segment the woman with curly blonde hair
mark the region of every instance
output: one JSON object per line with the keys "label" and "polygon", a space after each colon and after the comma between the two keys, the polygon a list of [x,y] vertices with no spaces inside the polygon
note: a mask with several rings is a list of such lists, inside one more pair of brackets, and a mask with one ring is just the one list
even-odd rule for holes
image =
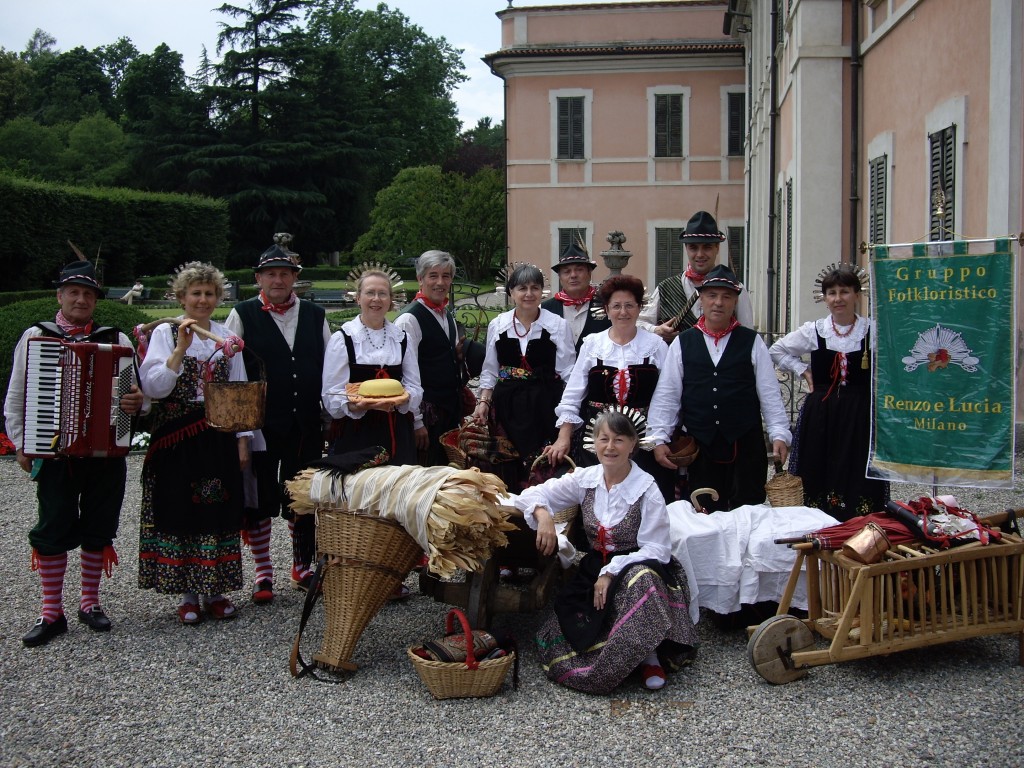
{"label": "woman with curly blonde hair", "polygon": [[170,287],[185,311],[177,323],[157,326],[139,370],[141,388],[153,400],[151,444],[143,466],[139,578],[140,588],[181,596],[176,614],[183,625],[200,623],[204,612],[213,619],[234,619],[238,610],[224,594],[243,587],[239,534],[243,512],[242,467],[248,463],[251,432],[229,434],[211,429],[205,418],[204,382],[246,381],[246,373],[241,355],[233,356],[232,344],[222,346],[196,331],[200,328],[226,340],[231,331],[210,318],[223,296],[225,276],[209,263],[189,262],[179,270]]}

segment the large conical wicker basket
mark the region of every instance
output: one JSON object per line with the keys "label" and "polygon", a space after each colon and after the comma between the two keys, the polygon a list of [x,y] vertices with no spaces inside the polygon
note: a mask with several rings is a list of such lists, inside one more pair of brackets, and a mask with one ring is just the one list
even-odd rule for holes
{"label": "large conical wicker basket", "polygon": [[326,624],[322,646],[313,659],[322,666],[334,670],[353,670],[358,667],[351,662],[352,653],[364,629],[423,555],[422,550],[415,540],[396,522],[379,518],[365,512],[339,509],[322,509],[317,512],[316,539],[318,554],[328,556],[322,584],[326,615]]}

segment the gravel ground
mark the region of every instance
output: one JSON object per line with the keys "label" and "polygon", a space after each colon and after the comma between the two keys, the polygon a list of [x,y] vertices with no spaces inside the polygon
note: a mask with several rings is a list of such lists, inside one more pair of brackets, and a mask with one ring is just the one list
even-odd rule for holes
{"label": "gravel ground", "polygon": [[[766,684],[747,663],[744,632],[722,632],[706,620],[699,623],[702,645],[697,661],[654,694],[632,679],[607,698],[579,694],[545,680],[530,646],[540,615],[499,615],[496,626],[514,629],[523,648],[519,688],[489,699],[434,701],[405,657],[405,647],[440,634],[446,607],[422,595],[385,607],[364,632],[353,658],[362,668],[340,686],[290,678],[287,665],[290,642],[298,627],[302,594],[285,588],[270,606],[252,606],[246,592],[234,595],[241,615],[233,622],[180,626],[174,614],[174,599],[136,588],[140,456],[132,456],[119,542],[121,566],[101,587],[101,599],[115,626],[109,634],[97,634],[72,621],[68,634],[39,649],[25,649],[19,639],[30,628],[39,608],[38,580],[28,567],[27,533],[35,518],[34,488],[12,460],[0,461],[0,493],[7,501],[0,513],[0,570],[8,616],[0,641],[4,685],[0,707],[0,766],[312,766],[361,764],[371,766],[501,766],[564,765],[807,766],[1018,766],[1024,764],[1024,745],[1018,731],[1024,706],[1024,668],[1017,666],[1018,637],[1004,635],[951,643],[927,649],[814,668],[807,678],[781,687]],[[1018,455],[1017,490],[1011,493],[951,489],[965,506],[979,512],[1024,506],[1021,477],[1024,457]],[[273,545],[279,588],[291,557],[285,525],[275,524]],[[70,558],[65,604],[73,620],[77,606],[78,557]],[[307,656],[317,647],[323,623],[310,622]],[[896,498],[915,498],[929,489],[895,485]]]}

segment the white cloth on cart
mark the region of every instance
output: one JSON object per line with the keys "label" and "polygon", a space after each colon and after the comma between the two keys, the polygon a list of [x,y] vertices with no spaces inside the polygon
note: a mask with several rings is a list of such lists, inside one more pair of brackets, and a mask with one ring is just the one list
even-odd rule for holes
{"label": "white cloth on cart", "polygon": [[[688,501],[678,501],[668,505],[674,555],[686,568],[691,590],[691,602],[722,614],[738,611],[742,604],[781,600],[797,553],[785,545],[773,543],[775,539],[797,537],[839,523],[819,509],[799,506],[776,508],[766,505],[750,505],[711,514],[696,513]],[[800,577],[790,607],[807,609],[805,577]]]}

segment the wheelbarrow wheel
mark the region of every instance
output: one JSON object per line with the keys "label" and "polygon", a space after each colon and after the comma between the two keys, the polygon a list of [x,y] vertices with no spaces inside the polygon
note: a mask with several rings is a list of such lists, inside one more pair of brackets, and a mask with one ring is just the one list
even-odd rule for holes
{"label": "wheelbarrow wheel", "polygon": [[749,639],[747,648],[749,661],[760,676],[772,684],[785,684],[804,677],[808,674],[807,668],[798,668],[793,661],[792,654],[813,648],[815,643],[812,631],[799,618],[786,614],[772,617],[761,623],[755,630]]}

